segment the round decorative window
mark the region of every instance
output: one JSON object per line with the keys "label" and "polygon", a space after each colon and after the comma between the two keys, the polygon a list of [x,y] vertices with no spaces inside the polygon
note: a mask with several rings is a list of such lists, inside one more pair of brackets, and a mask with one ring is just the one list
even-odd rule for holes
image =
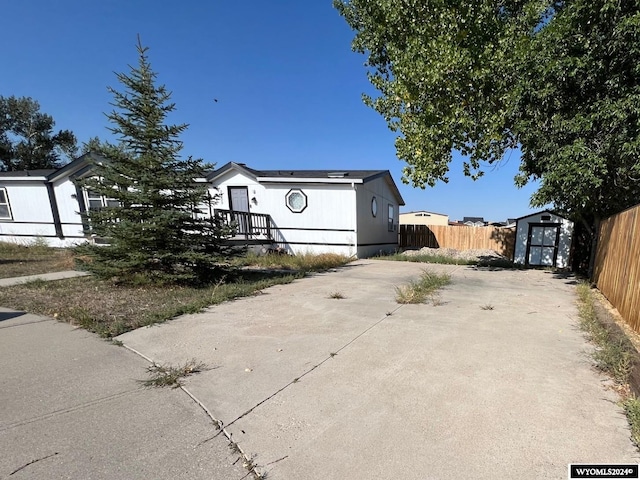
{"label": "round decorative window", "polygon": [[372,199],[371,206],[371,210],[373,217],[376,217],[377,215],[377,201],[375,195]]}
{"label": "round decorative window", "polygon": [[286,195],[285,199],[287,207],[294,213],[301,213],[307,206],[307,196],[299,189],[291,189]]}

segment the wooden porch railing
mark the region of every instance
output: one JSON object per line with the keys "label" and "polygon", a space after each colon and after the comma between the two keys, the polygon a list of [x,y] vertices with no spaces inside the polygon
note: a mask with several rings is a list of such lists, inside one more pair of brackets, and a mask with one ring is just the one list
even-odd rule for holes
{"label": "wooden porch railing", "polygon": [[236,211],[220,209],[215,209],[214,214],[222,219],[224,223],[235,227],[235,234],[233,238],[256,239],[262,237],[266,239],[272,240],[272,221],[270,215],[264,214]]}

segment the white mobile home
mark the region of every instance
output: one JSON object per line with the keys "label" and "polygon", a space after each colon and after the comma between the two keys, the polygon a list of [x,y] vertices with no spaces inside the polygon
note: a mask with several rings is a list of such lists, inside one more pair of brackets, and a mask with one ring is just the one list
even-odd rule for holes
{"label": "white mobile home", "polygon": [[[212,194],[220,193],[220,201],[209,214],[220,215],[238,228],[232,241],[266,245],[292,253],[310,253],[332,252],[363,257],[397,249],[399,208],[404,202],[389,172],[362,170],[337,171],[319,170],[277,170],[259,171],[237,163],[229,163],[198,180],[209,182]],[[83,223],[82,214],[89,209],[107,206],[109,199],[94,196],[76,185],[75,180],[89,174],[92,161],[103,160],[88,153],[60,169],[24,172],[0,172],[0,241],[27,243],[39,238],[54,246],[68,246],[92,239],[89,226]]]}
{"label": "white mobile home", "polygon": [[[354,170],[342,171],[316,170],[274,170],[258,171],[241,164],[231,162],[208,174],[207,180],[221,195],[218,211],[248,212],[254,215],[269,215],[271,223],[270,235],[273,243],[291,253],[310,253],[331,252],[365,257],[381,252],[395,251],[398,244],[398,209],[404,202],[389,172],[385,171]],[[248,231],[253,226],[245,224],[239,230]],[[266,236],[263,230],[259,234]]]}
{"label": "white mobile home", "polygon": [[549,210],[545,210],[516,219],[516,236],[514,252],[514,263],[530,266],[545,266],[563,268],[570,268],[570,257],[573,227],[573,222]]}
{"label": "white mobile home", "polygon": [[57,170],[36,170],[17,172],[0,172],[0,241],[26,244],[40,238],[50,245],[58,247],[66,247],[85,241],[87,237],[83,226],[76,197],[78,190],[69,178],[53,178]]}

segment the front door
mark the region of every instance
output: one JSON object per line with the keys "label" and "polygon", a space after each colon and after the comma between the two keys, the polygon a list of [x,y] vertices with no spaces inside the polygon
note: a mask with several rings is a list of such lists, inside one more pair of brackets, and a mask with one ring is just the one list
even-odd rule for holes
{"label": "front door", "polygon": [[529,227],[527,249],[527,260],[526,264],[532,266],[556,266],[556,262],[558,250],[560,228],[560,224],[530,224]]}
{"label": "front door", "polygon": [[233,221],[237,224],[237,234],[248,236],[251,230],[249,207],[248,188],[246,187],[228,187],[229,191],[230,209],[233,213],[232,214]]}

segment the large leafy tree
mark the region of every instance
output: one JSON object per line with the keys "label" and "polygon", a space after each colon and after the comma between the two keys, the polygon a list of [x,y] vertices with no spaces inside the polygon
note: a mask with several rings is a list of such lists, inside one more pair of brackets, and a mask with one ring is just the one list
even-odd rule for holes
{"label": "large leafy tree", "polygon": [[76,139],[73,133],[68,130],[54,131],[55,123],[53,117],[40,111],[40,106],[38,102],[28,97],[18,98],[14,96],[8,97],[0,96],[0,171],[28,170],[57,168],[66,160],[72,159],[76,151]]}
{"label": "large leafy tree", "polygon": [[531,197],[534,205],[550,203],[588,225],[595,225],[599,219],[640,202],[640,1],[574,0],[557,8],[552,21],[533,37],[517,68],[516,107],[514,113],[514,129],[522,146],[521,174],[517,179],[520,185],[532,177],[541,179],[540,189]]}
{"label": "large leafy tree", "polygon": [[204,178],[208,166],[200,160],[179,157],[183,146],[178,136],[188,127],[184,124],[174,125],[166,124],[166,117],[175,107],[165,86],[155,85],[156,74],[151,68],[147,55],[147,48],[138,43],[139,64],[128,73],[116,74],[124,89],[120,91],[112,88],[114,110],[106,115],[111,123],[110,131],[120,140],[116,146],[93,139],[85,146],[99,155],[90,176],[83,182],[84,187],[106,199],[104,208],[88,211],[88,221],[94,235],[106,239],[108,246],[84,245],[80,251],[88,256],[87,268],[102,277],[115,278],[121,282],[188,283],[213,281],[223,272],[222,261],[233,252],[222,241],[230,232],[208,210],[218,198],[210,195],[206,183],[197,183],[196,179]]}
{"label": "large leafy tree", "polygon": [[367,55],[368,78],[381,95],[376,98],[365,96],[364,100],[385,118],[390,128],[399,133],[396,144],[398,158],[405,161],[404,180],[420,188],[446,180],[454,149],[467,156],[463,171],[474,178],[481,176],[483,164],[499,162],[510,149],[519,148],[523,156],[516,183],[520,186],[533,179],[540,179],[540,187],[531,200],[532,207],[550,204],[588,226],[590,233],[599,218],[640,202],[640,142],[638,136],[638,110],[640,106],[640,2],[614,0],[481,0],[474,2],[459,0],[334,0],[334,5],[356,33],[352,48]]}
{"label": "large leafy tree", "polygon": [[499,161],[507,149],[517,146],[517,140],[510,126],[510,119],[513,108],[513,89],[516,79],[512,74],[515,52],[522,49],[528,35],[545,14],[544,1],[513,1],[509,2],[449,0],[432,1],[410,0],[334,0],[335,5],[356,33],[353,49],[366,54],[369,80],[380,93],[379,97],[364,96],[364,100],[385,118],[390,128],[400,134],[396,141],[398,157],[408,163],[404,170],[405,180],[418,187],[433,186],[439,181],[446,181],[453,150],[458,150],[469,157],[464,166],[466,173],[476,178],[481,175],[481,163]]}

